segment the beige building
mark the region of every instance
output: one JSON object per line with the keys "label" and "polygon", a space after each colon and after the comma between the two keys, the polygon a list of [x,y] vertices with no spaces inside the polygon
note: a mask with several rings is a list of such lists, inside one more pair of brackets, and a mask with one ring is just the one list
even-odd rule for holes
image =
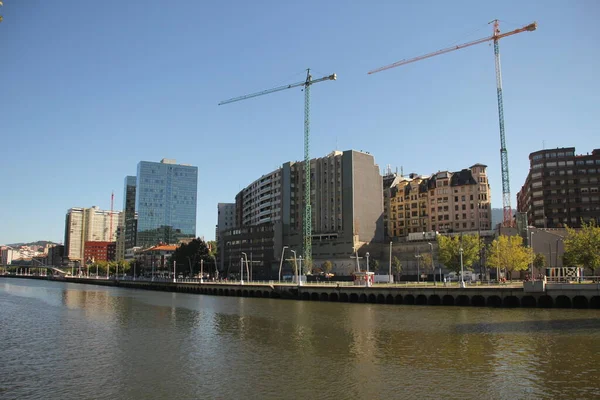
{"label": "beige building", "polygon": [[[65,256],[71,261],[81,261],[84,257],[84,245],[86,241],[96,241],[115,242],[117,229],[119,220],[119,212],[101,210],[95,206],[91,208],[73,208],[69,209],[66,216],[65,229]],[[112,233],[110,230],[112,225]]]}
{"label": "beige building", "polygon": [[476,164],[469,168],[455,172],[443,171],[427,176],[422,176],[414,174],[404,177],[390,188],[390,205],[387,216],[388,234],[392,237],[402,237],[414,233],[437,231],[441,233],[459,232],[491,229],[491,201],[490,188],[486,172],[486,165]]}

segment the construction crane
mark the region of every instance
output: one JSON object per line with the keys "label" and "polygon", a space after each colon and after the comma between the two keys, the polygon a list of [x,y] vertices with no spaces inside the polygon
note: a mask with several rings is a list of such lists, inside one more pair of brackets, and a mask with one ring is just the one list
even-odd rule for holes
{"label": "construction crane", "polygon": [[337,79],[336,73],[313,80],[309,69],[307,69],[306,79],[303,81],[266,90],[222,101],[218,105],[223,105],[264,95],[288,89],[299,87],[303,87],[305,95],[304,114],[304,172],[305,176],[304,191],[304,200],[305,206],[303,220],[303,249],[304,259],[308,261],[312,259],[312,221],[310,180],[311,176],[310,159],[310,86],[316,83]]}
{"label": "construction crane", "polygon": [[494,41],[494,48],[498,106],[501,149],[500,148],[502,176],[503,212],[503,226],[513,226],[510,187],[508,161],[505,136],[503,107],[502,84],[499,45],[499,39],[503,38],[527,31],[531,32],[537,30],[537,23],[534,22],[523,27],[506,33],[500,33],[499,22],[497,19],[489,23],[493,23],[493,35],[466,43],[439,50],[434,52],[417,57],[404,60],[367,72],[371,74],[425,59],[482,43],[490,41]]}

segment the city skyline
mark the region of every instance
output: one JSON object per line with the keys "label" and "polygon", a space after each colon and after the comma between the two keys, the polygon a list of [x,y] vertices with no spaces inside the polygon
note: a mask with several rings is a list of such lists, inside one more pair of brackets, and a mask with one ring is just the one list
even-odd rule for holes
{"label": "city skyline", "polygon": [[409,172],[461,169],[465,163],[485,163],[492,186],[492,207],[501,208],[500,156],[493,51],[484,45],[369,77],[365,72],[378,66],[491,34],[490,19],[497,17],[504,32],[537,20],[538,31],[501,40],[506,127],[513,210],[516,206],[516,195],[528,174],[528,154],[542,149],[570,146],[583,150],[595,148],[597,81],[593,70],[599,59],[593,39],[593,19],[600,7],[592,1],[573,4],[506,1],[492,6],[471,2],[433,7],[421,4],[408,7],[398,4],[326,4],[335,17],[326,12],[314,16],[308,36],[303,21],[284,18],[316,5],[236,6],[237,13],[222,5],[180,4],[166,8],[133,1],[126,6],[114,1],[103,4],[107,24],[95,21],[96,8],[85,4],[41,3],[31,7],[11,0],[4,3],[0,39],[4,56],[1,104],[5,149],[20,149],[28,139],[27,152],[7,151],[0,164],[5,174],[4,185],[12,191],[0,199],[3,227],[0,243],[28,242],[43,239],[62,242],[65,211],[72,207],[98,207],[109,210],[112,190],[117,204],[123,204],[122,179],[139,160],[173,158],[199,166],[196,235],[213,239],[217,203],[231,201],[239,190],[283,162],[302,159],[303,94],[291,91],[221,108],[216,105],[219,100],[303,79],[304,68],[312,67],[315,74],[337,72],[337,83],[312,89],[312,158],[336,150],[353,149],[371,152],[382,170],[387,165]]}

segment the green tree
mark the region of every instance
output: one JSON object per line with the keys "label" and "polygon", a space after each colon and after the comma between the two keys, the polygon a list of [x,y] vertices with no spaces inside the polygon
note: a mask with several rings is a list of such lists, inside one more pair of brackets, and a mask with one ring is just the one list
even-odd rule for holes
{"label": "green tree", "polygon": [[421,260],[420,262],[422,267],[425,272],[429,271],[433,272],[434,263],[432,262],[434,261],[431,255],[431,253],[422,253],[421,256]]}
{"label": "green tree", "polygon": [[578,267],[589,268],[594,276],[598,268],[600,268],[600,228],[592,220],[588,223],[582,222],[582,228],[578,230],[567,227],[568,237],[564,240],[565,252],[563,260],[567,260],[569,265]]}
{"label": "green tree", "polygon": [[531,249],[523,246],[523,238],[517,235],[513,236],[501,235],[488,246],[488,264],[494,267],[499,268],[507,272],[510,280],[513,271],[523,271],[529,269],[530,264],[533,260],[533,253]]}
{"label": "green tree", "polygon": [[378,260],[374,258],[370,258],[369,261],[369,267],[370,271],[375,272],[373,273],[378,273],[380,266],[379,262]]}
{"label": "green tree", "polygon": [[543,270],[546,266],[546,257],[539,253],[534,255],[533,260],[533,266],[534,268],[539,270],[539,271]]}
{"label": "green tree", "polygon": [[188,273],[192,276],[200,271],[200,262],[203,261],[204,268],[204,273],[213,274],[216,266],[210,253],[206,242],[199,238],[196,238],[186,244],[185,243],[178,247],[172,255],[169,260],[170,263],[176,262],[176,273]]}
{"label": "green tree", "polygon": [[402,273],[402,266],[401,261],[397,258],[399,257],[394,256],[393,259],[392,263],[393,269],[396,274],[398,281]]}
{"label": "green tree", "polygon": [[328,260],[326,260],[321,264],[321,268],[323,272],[327,274],[331,273],[333,266],[332,262]]}
{"label": "green tree", "polygon": [[438,235],[437,240],[439,248],[438,260],[451,271],[458,273],[460,273],[461,267],[460,249],[463,248],[462,255],[464,270],[472,270],[472,265],[479,260],[480,239],[478,235],[446,236],[442,235]]}

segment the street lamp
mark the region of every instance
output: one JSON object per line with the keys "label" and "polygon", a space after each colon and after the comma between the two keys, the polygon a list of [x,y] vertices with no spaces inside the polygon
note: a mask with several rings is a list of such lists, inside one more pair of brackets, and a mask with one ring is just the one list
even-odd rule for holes
{"label": "street lamp", "polygon": [[[250,279],[248,268],[248,258],[246,253],[245,252],[241,252],[242,256],[243,254],[246,262],[246,266],[248,279]],[[242,269],[243,267],[243,262],[242,264]]]}
{"label": "street lamp", "polygon": [[460,254],[461,272],[461,281],[460,286],[461,288],[465,288],[464,276],[463,257],[463,249],[462,246],[459,250]]}
{"label": "street lamp", "polygon": [[280,262],[279,271],[278,279],[279,277],[279,283],[281,283],[281,277],[282,265],[284,257],[285,249],[289,247],[287,246],[283,246],[282,251]]}
{"label": "street lamp", "polygon": [[420,258],[423,257],[419,254],[416,254],[415,256],[417,259],[417,282],[420,283]]}
{"label": "street lamp", "polygon": [[366,271],[369,272],[369,254],[370,256],[369,252],[366,252],[366,263],[367,261]]}
{"label": "street lamp", "polygon": [[389,283],[392,283],[392,246],[393,242],[391,241],[390,240],[389,258]]}
{"label": "street lamp", "polygon": [[240,284],[243,285],[243,259],[244,261],[243,257],[240,257]]}
{"label": "street lamp", "polygon": [[296,272],[297,275],[298,273],[298,268],[296,256],[296,251],[294,250],[289,250],[293,253],[294,257],[294,265]]}
{"label": "street lamp", "polygon": [[428,243],[429,247],[430,245],[431,257],[432,268],[433,274],[434,282],[436,281],[435,278],[435,270],[433,254],[433,247],[432,243]]}
{"label": "street lamp", "polygon": [[299,260],[298,276],[298,286],[300,286],[302,285],[301,278],[302,263],[302,255],[300,255]]}

